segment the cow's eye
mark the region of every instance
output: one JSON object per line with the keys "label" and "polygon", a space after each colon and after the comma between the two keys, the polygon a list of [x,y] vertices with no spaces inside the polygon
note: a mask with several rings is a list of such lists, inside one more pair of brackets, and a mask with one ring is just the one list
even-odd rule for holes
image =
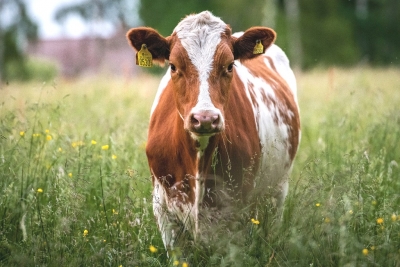
{"label": "cow's eye", "polygon": [[175,73],[177,70],[175,65],[171,63],[169,64],[172,72]]}
{"label": "cow's eye", "polygon": [[232,72],[233,70],[234,63],[232,61],[232,63],[228,65],[227,70],[227,72]]}

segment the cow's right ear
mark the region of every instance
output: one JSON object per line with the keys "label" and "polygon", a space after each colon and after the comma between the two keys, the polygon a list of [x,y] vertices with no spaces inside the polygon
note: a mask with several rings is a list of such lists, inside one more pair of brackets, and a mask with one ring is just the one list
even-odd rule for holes
{"label": "cow's right ear", "polygon": [[168,39],[160,35],[157,31],[152,28],[144,27],[139,27],[137,28],[132,28],[127,32],[126,36],[131,46],[138,52],[141,48],[144,43],[152,55],[153,61],[163,64],[166,62],[164,61],[169,59],[170,49],[170,45]]}

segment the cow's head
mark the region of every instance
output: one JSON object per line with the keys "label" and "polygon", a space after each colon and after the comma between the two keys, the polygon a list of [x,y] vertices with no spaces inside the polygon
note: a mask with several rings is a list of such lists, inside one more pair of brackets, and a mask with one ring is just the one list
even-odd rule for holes
{"label": "cow's head", "polygon": [[223,130],[225,126],[224,115],[224,106],[227,100],[233,75],[235,71],[234,60],[247,60],[259,55],[252,52],[257,42],[261,42],[263,46],[262,53],[275,40],[275,32],[271,29],[263,27],[255,27],[251,28],[238,38],[232,36],[230,27],[220,19],[206,11],[199,14],[187,16],[177,26],[171,36],[164,38],[154,29],[145,27],[133,28],[126,34],[130,43],[137,52],[141,49],[142,44],[146,44],[153,57],[153,61],[163,64],[167,59],[170,65],[169,70],[173,84],[177,110],[184,122],[184,127],[196,141],[207,138]]}

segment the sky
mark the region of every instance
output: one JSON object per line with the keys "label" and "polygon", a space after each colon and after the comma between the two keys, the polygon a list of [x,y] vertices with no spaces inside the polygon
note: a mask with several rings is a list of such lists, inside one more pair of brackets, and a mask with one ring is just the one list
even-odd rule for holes
{"label": "sky", "polygon": [[82,19],[75,15],[71,15],[61,26],[54,18],[57,9],[63,6],[81,2],[81,0],[29,0],[25,2],[28,4],[28,9],[31,16],[38,24],[39,28],[39,38],[44,39],[69,38],[79,38],[87,35],[90,33],[102,33],[99,35],[106,36],[112,34],[113,28],[110,24],[97,22],[89,24],[84,22]]}

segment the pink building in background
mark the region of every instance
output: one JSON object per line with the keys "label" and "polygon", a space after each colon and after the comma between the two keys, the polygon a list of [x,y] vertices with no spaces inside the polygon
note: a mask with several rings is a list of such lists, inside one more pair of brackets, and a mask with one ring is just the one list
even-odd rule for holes
{"label": "pink building in background", "polygon": [[135,54],[133,50],[129,45],[125,37],[125,31],[121,30],[109,38],[90,37],[86,37],[79,39],[56,39],[38,40],[34,43],[30,43],[27,48],[27,52],[29,56],[47,59],[56,62],[59,67],[59,72],[63,77],[70,78],[85,75],[92,75],[102,73],[124,76],[128,78],[141,70],[135,64]]}

